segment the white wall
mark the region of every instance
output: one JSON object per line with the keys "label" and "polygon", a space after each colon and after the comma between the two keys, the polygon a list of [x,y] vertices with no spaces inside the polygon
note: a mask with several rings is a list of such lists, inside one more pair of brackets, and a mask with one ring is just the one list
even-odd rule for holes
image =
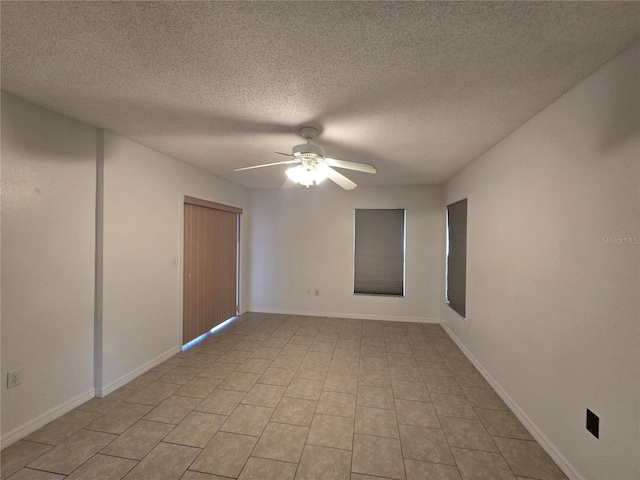
{"label": "white wall", "polygon": [[[2,387],[2,440],[5,445],[45,422],[59,410],[73,406],[93,396],[93,333],[94,245],[96,129],[89,127],[2,92],[2,292]],[[24,377],[22,385],[6,390],[6,371],[19,369]]]}
{"label": "white wall", "polygon": [[[559,454],[558,458],[575,478],[606,480],[639,478],[639,382],[640,378],[639,309],[640,125],[640,43],[599,70],[449,181],[444,189],[446,204],[468,197],[467,313],[471,321],[464,320],[445,305],[441,315],[449,328],[517,406]],[[600,416],[600,440],[594,438],[585,428],[586,407]],[[631,243],[610,244],[604,238],[631,237]]]}
{"label": "white wall", "polygon": [[[176,352],[181,344],[182,235],[183,197],[187,195],[247,209],[247,190],[186,163],[180,161],[107,131],[104,140],[103,309],[102,314],[102,383],[98,385],[99,393],[107,393],[166,356]],[[244,267],[241,291],[241,311],[245,311],[248,304],[248,271]],[[242,215],[242,232],[248,234],[248,212]],[[243,258],[248,254],[249,242],[243,242]],[[173,266],[174,258],[178,260],[178,266]]]}
{"label": "white wall", "polygon": [[[316,315],[438,322],[440,317],[443,220],[441,187],[359,187],[351,191],[345,191],[327,181],[319,186],[309,188],[297,187],[290,190],[253,190],[251,196],[252,221],[251,238],[251,311],[257,311]],[[406,208],[406,298],[353,295],[353,258],[354,208]],[[313,295],[317,288],[320,292],[319,296]]]}

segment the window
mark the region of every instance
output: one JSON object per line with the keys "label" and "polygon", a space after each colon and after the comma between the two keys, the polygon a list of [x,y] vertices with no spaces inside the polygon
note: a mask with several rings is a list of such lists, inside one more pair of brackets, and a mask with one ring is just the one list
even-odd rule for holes
{"label": "window", "polygon": [[446,300],[450,307],[464,317],[466,309],[466,253],[467,231],[467,198],[447,206],[447,234],[446,257]]}
{"label": "window", "polygon": [[405,209],[355,209],[354,282],[354,294],[361,294],[399,296],[404,296],[404,262],[405,240]]}

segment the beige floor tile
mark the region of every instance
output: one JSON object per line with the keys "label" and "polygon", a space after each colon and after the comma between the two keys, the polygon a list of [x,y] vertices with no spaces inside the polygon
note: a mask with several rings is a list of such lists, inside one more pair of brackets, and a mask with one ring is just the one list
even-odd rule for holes
{"label": "beige floor tile", "polygon": [[323,390],[328,391],[356,394],[358,385],[358,374],[349,374],[343,375],[328,373],[323,386]]}
{"label": "beige floor tile", "polygon": [[453,374],[457,381],[460,386],[464,387],[481,388],[485,388],[489,389],[491,387],[481,374],[475,370],[462,370],[453,372]]}
{"label": "beige floor tile", "polygon": [[281,368],[285,369],[294,370],[298,368],[302,362],[303,357],[299,356],[283,355],[278,355],[273,361],[271,365],[272,368]]}
{"label": "beige floor tile", "polygon": [[439,393],[455,395],[465,395],[454,377],[442,376],[423,376],[427,389],[429,393]]}
{"label": "beige floor tile", "polygon": [[282,396],[286,390],[286,387],[263,384],[256,384],[247,394],[240,403],[275,408],[278,404]]}
{"label": "beige floor tile", "polygon": [[478,420],[465,419],[442,416],[440,421],[448,443],[451,447],[455,447],[492,452],[500,452],[481,422]]}
{"label": "beige floor tile", "polygon": [[387,359],[383,357],[384,358],[361,356],[359,366],[361,372],[366,371],[381,371],[388,372],[389,368],[388,364]]}
{"label": "beige floor tile", "polygon": [[255,358],[249,358],[242,363],[235,371],[238,372],[258,374],[262,375],[267,369],[270,365],[272,361],[263,359]]}
{"label": "beige floor tile", "polygon": [[391,409],[395,408],[393,394],[391,388],[377,387],[358,385],[357,404],[359,406],[381,408]]}
{"label": "beige floor tile", "polygon": [[284,396],[289,397],[311,400],[318,400],[322,391],[323,381],[304,379],[295,379],[295,377],[285,391]]}
{"label": "beige floor tile", "polygon": [[207,377],[224,379],[228,377],[232,372],[236,370],[240,363],[229,363],[216,361],[208,367],[202,370],[199,374],[199,376]]}
{"label": "beige floor tile", "polygon": [[362,361],[366,357],[385,359],[385,364],[388,368],[388,364],[386,361],[386,349],[384,345],[371,345],[367,344],[363,341],[361,345],[361,348],[360,352]]}
{"label": "beige floor tile", "polygon": [[265,339],[262,343],[262,347],[281,349],[288,343],[288,339],[273,337]]}
{"label": "beige floor tile", "polygon": [[388,353],[404,353],[413,355],[411,348],[408,341],[404,342],[395,342],[386,342],[386,349]]}
{"label": "beige floor tile", "polygon": [[140,390],[149,385],[169,371],[179,365],[176,363],[172,362],[172,366],[165,371],[160,369],[160,370],[153,369],[142,374],[126,384],[126,388],[134,390]]}
{"label": "beige floor tile", "polygon": [[258,438],[219,431],[200,454],[191,466],[190,470],[226,477],[237,478],[245,464],[257,442]]}
{"label": "beige floor tile", "polygon": [[422,374],[419,368],[414,366],[390,365],[389,368],[389,373],[392,380],[396,380],[412,382],[422,382],[423,380]]}
{"label": "beige floor tile", "polygon": [[132,469],[136,466],[137,462],[133,460],[98,454],[94,456],[67,478],[67,480],[120,480]]}
{"label": "beige floor tile", "polygon": [[359,360],[337,360],[333,359],[329,368],[329,373],[340,375],[344,375],[357,374],[360,367],[360,363]]}
{"label": "beige floor tile", "polygon": [[77,432],[100,417],[100,413],[88,412],[76,409],[62,416],[29,435],[24,438],[24,440],[53,445],[58,445]]}
{"label": "beige floor tile", "polygon": [[244,392],[248,392],[256,383],[260,377],[260,375],[251,373],[245,373],[234,371],[220,384],[218,388],[222,389],[240,391]]}
{"label": "beige floor tile", "polygon": [[192,412],[165,437],[164,441],[168,443],[172,443],[200,448],[204,448],[209,441],[227,419],[227,416],[198,412]]}
{"label": "beige floor tile", "polygon": [[500,454],[462,449],[453,447],[452,452],[455,458],[456,464],[461,474],[463,480],[516,480],[505,460]]}
{"label": "beige floor tile", "polygon": [[170,480],[179,479],[191,464],[200,452],[200,449],[179,445],[164,443],[160,443],[124,478],[127,480],[149,479],[160,480]]}
{"label": "beige floor tile", "polygon": [[387,352],[387,358],[390,365],[394,365],[406,367],[417,367],[416,361],[412,353],[403,353]]}
{"label": "beige floor tile", "polygon": [[413,349],[413,354],[416,361],[421,362],[444,362],[444,360],[438,352],[434,349],[426,349],[428,350],[420,349]]}
{"label": "beige floor tile", "polygon": [[353,338],[344,338],[340,336],[336,344],[336,349],[353,350],[359,351],[361,346],[359,339]]}
{"label": "beige floor tile", "polygon": [[337,342],[338,338],[338,334],[336,333],[318,333],[315,338],[315,341],[318,342],[331,343],[335,344]]}
{"label": "beige floor tile", "polygon": [[136,404],[123,402],[112,410],[99,418],[86,427],[87,430],[92,430],[115,434],[121,434],[152,410],[155,407],[148,405]]}
{"label": "beige floor tile", "polygon": [[264,345],[257,349],[251,354],[250,358],[260,359],[272,361],[276,359],[281,352],[283,348],[277,346],[271,347]]}
{"label": "beige floor tile", "polygon": [[255,350],[261,346],[262,342],[263,341],[257,340],[252,340],[245,338],[245,339],[239,342],[233,349],[234,350],[243,350],[251,352],[255,351]]}
{"label": "beige floor tile", "polygon": [[353,459],[351,468],[354,473],[358,473],[386,477],[394,479],[405,479],[405,474],[403,462],[401,445],[399,440],[391,438],[384,438],[366,435],[354,434]]}
{"label": "beige floor tile", "polygon": [[66,476],[27,468],[23,468],[11,477],[11,480],[62,480],[66,478]]}
{"label": "beige floor tile", "polygon": [[423,376],[447,376],[454,377],[453,372],[449,368],[444,362],[438,362],[418,361],[418,367]]}
{"label": "beige floor tile", "polygon": [[354,428],[354,418],[316,414],[313,419],[307,440],[307,444],[319,446],[351,450]]}
{"label": "beige floor tile", "polygon": [[[363,335],[361,341],[361,346],[378,346],[385,347],[384,337],[382,336],[365,335],[363,331]],[[382,348],[385,353],[386,358],[386,348]]]}
{"label": "beige floor tile", "polygon": [[259,332],[254,330],[245,337],[246,340],[249,340],[263,342],[269,338],[269,334],[264,332]]}
{"label": "beige floor tile", "polygon": [[5,479],[36,459],[45,453],[53,447],[49,445],[22,440],[17,442],[2,450],[0,459],[1,473],[2,480]]}
{"label": "beige floor tile", "polygon": [[136,393],[136,391],[128,388],[121,388],[102,398],[96,397],[86,402],[77,408],[77,410],[83,410],[103,414],[113,409],[122,402]]}
{"label": "beige floor tile", "polygon": [[436,413],[440,416],[448,416],[461,418],[476,419],[478,418],[473,408],[466,397],[457,395],[437,394],[433,393],[431,397]]}
{"label": "beige floor tile", "polygon": [[310,345],[308,353],[314,352],[318,352],[331,353],[335,350],[335,343],[315,341]]}
{"label": "beige floor tile", "polygon": [[299,462],[309,430],[307,427],[297,426],[270,422],[266,427],[264,431],[252,453],[252,456],[276,460],[295,463]]}
{"label": "beige floor tile", "polygon": [[358,406],[356,409],[355,428],[355,432],[359,434],[380,436],[382,437],[399,438],[398,425],[395,411],[393,410]]}
{"label": "beige floor tile", "polygon": [[356,473],[352,473],[351,476],[351,480],[392,480],[387,477],[373,476]]}
{"label": "beige floor tile", "polygon": [[[343,363],[353,362],[359,365],[360,354],[359,353],[360,347],[354,348],[345,348],[337,346],[333,353],[331,361],[334,362],[345,362]],[[339,341],[337,345],[341,344],[339,339]]]}
{"label": "beige floor tile", "polygon": [[494,439],[508,464],[516,475],[527,477],[531,477],[542,480],[566,480],[567,478],[559,468],[537,442],[533,441],[520,440],[507,438],[495,437]]}
{"label": "beige floor tile", "polygon": [[320,414],[340,416],[351,417],[355,417],[356,395],[346,393],[326,391],[322,391],[316,410],[316,413]]}
{"label": "beige floor tile", "polygon": [[28,465],[29,468],[44,470],[55,473],[68,475],[88,460],[95,454],[117,437],[115,435],[99,432],[85,430],[81,430],[70,437]]}
{"label": "beige floor tile", "polygon": [[250,457],[237,480],[293,480],[296,471],[297,465],[279,461],[254,457]]}
{"label": "beige floor tile", "polygon": [[323,381],[326,377],[328,370],[328,366],[320,364],[307,364],[306,365],[304,361],[297,370],[293,378],[300,379],[304,379],[319,380]]}
{"label": "beige floor tile", "polygon": [[298,333],[297,333],[290,339],[289,344],[298,345],[310,346],[313,342],[315,338],[315,335],[305,335]]}
{"label": "beige floor tile", "polygon": [[[216,362],[241,364],[247,359],[252,356],[254,352],[245,351],[241,350],[230,350],[219,357]],[[257,356],[252,358],[258,358]]]}
{"label": "beige floor tile", "polygon": [[410,400],[428,402],[431,400],[426,388],[424,382],[410,382],[398,380],[392,380],[393,397],[396,399]]}
{"label": "beige floor tile", "polygon": [[295,369],[285,369],[269,367],[260,378],[258,381],[258,383],[282,386],[288,386],[293,378],[295,374]]}
{"label": "beige floor tile", "polygon": [[155,421],[164,423],[177,424],[181,422],[202,400],[198,398],[177,396],[178,395],[172,395],[154,409],[143,418],[150,421]]}
{"label": "beige floor tile", "polygon": [[219,356],[219,355],[210,354],[206,353],[197,353],[183,362],[180,366],[198,368],[202,369],[207,367],[211,365]]}
{"label": "beige floor tile", "polygon": [[179,385],[159,382],[153,382],[143,388],[134,395],[126,400],[127,402],[151,405],[155,406],[161,403],[178,390]]}
{"label": "beige floor tile", "polygon": [[317,401],[295,398],[283,397],[276,408],[271,420],[271,421],[276,422],[310,427],[317,403]]}
{"label": "beige floor tile", "polygon": [[222,379],[217,378],[197,376],[178,389],[175,393],[175,395],[192,397],[204,399],[221,383]]}
{"label": "beige floor tile", "polygon": [[365,386],[385,388],[391,388],[391,379],[390,375],[388,371],[363,371],[358,376],[358,386]]}
{"label": "beige floor tile", "polygon": [[221,431],[258,437],[261,435],[270,418],[274,411],[274,408],[240,404],[220,428]]}
{"label": "beige floor tile", "polygon": [[399,424],[413,425],[427,427],[440,428],[440,423],[432,403],[420,402],[408,400],[397,399],[395,402],[397,418]]}
{"label": "beige floor tile", "polygon": [[166,373],[156,381],[160,382],[183,385],[200,373],[203,370],[200,368],[179,366]]}
{"label": "beige floor tile", "polygon": [[216,389],[201,402],[195,409],[197,411],[222,415],[230,415],[235,409],[246,394],[244,392]]}
{"label": "beige floor tile", "polygon": [[108,455],[115,456],[137,460],[144,458],[175,426],[167,424],[141,420],[125,432],[104,448],[100,452]]}
{"label": "beige floor tile", "polygon": [[281,350],[280,354],[282,355],[299,356],[303,357],[307,353],[309,349],[309,345],[297,345],[289,343]]}
{"label": "beige floor tile", "polygon": [[473,407],[501,410],[510,410],[507,406],[495,391],[491,389],[468,387],[462,387],[464,393]]}
{"label": "beige floor tile", "polygon": [[441,429],[404,425],[399,425],[404,458],[428,462],[441,463],[453,465],[455,464],[450,450],[443,432]]}
{"label": "beige floor tile", "polygon": [[404,459],[407,480],[423,480],[427,479],[432,480],[462,480],[457,466],[434,463],[417,461],[418,460]]}
{"label": "beige floor tile", "polygon": [[[186,358],[180,357],[180,354],[177,354],[151,369],[150,371],[155,372],[160,372],[165,373],[182,364],[188,359]],[[188,352],[180,352],[184,354]]]}
{"label": "beige floor tile", "polygon": [[216,475],[212,475],[204,473],[189,470],[184,473],[180,480],[229,480],[229,477],[221,477]]}
{"label": "beige floor tile", "polygon": [[475,408],[476,413],[480,418],[490,435],[523,440],[534,440],[531,435],[517,418],[511,411]]}
{"label": "beige floor tile", "polygon": [[305,446],[296,474],[295,480],[349,480],[351,468],[351,451],[309,445]]}

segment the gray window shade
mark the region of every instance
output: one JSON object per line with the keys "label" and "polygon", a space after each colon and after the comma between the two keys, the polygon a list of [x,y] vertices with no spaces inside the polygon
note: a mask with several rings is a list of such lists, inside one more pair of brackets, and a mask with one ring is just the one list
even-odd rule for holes
{"label": "gray window shade", "polygon": [[447,260],[447,300],[450,307],[464,317],[466,310],[466,254],[467,232],[467,199],[465,199],[447,206],[448,244],[449,248]]}
{"label": "gray window shade", "polygon": [[404,292],[404,227],[405,209],[355,209],[355,249],[354,272],[354,293],[361,294],[368,294],[402,296]]}

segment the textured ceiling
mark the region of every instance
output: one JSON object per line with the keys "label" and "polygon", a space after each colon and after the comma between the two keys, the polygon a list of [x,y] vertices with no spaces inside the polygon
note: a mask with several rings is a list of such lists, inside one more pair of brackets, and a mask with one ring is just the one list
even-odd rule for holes
{"label": "textured ceiling", "polygon": [[508,135],[583,79],[640,38],[640,2],[61,2],[2,2],[2,89],[88,124],[107,129],[248,187],[278,188],[284,180],[284,166],[234,173],[233,168],[283,160],[272,152],[287,151],[302,140],[297,133],[300,126],[313,125],[322,131],[316,142],[333,158],[373,163],[380,174],[347,173],[359,185],[407,185],[440,183]]}

